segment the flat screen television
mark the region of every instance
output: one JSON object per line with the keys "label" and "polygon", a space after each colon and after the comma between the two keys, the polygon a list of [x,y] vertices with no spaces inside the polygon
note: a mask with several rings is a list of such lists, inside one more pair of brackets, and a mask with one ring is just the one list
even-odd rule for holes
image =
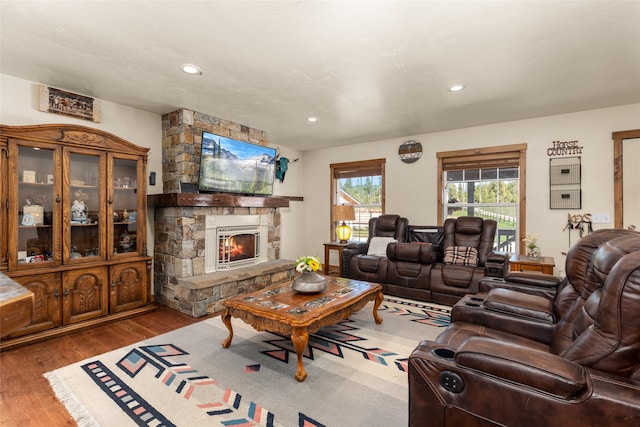
{"label": "flat screen television", "polygon": [[219,192],[266,196],[272,195],[275,170],[276,149],[233,139],[206,132],[202,133],[202,147],[199,180],[199,192]]}

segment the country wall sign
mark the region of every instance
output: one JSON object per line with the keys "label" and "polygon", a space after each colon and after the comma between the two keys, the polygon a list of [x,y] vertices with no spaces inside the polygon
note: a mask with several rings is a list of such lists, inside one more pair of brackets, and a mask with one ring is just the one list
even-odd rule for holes
{"label": "country wall sign", "polygon": [[552,141],[552,147],[547,149],[547,155],[550,157],[555,156],[572,155],[580,155],[582,152],[583,146],[579,146],[577,141]]}

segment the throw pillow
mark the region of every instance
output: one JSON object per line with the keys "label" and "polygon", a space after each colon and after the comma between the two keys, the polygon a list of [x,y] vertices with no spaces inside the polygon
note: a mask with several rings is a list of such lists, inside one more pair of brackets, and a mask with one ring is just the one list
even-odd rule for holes
{"label": "throw pillow", "polygon": [[444,259],[444,263],[449,264],[471,266],[478,266],[478,253],[477,249],[473,247],[459,246],[453,246],[445,248]]}
{"label": "throw pillow", "polygon": [[372,237],[369,244],[367,255],[386,256],[386,249],[388,244],[394,242],[398,241],[392,237]]}

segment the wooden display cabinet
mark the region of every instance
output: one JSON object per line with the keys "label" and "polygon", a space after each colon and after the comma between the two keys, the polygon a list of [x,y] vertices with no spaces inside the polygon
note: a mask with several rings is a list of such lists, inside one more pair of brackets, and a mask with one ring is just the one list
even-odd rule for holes
{"label": "wooden display cabinet", "polygon": [[0,341],[0,350],[154,309],[150,304],[151,260],[146,251],[146,196],[145,179],[148,148],[140,147],[106,132],[78,125],[54,125],[10,126],[0,125],[0,152],[4,154],[0,162],[0,196],[5,206],[0,217],[0,271],[32,291],[35,297],[34,316],[30,324]]}

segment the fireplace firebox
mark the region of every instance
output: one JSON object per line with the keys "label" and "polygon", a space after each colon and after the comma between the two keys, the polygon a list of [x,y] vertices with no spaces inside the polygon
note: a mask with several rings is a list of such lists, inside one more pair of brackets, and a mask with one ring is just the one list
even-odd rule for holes
{"label": "fireplace firebox", "polygon": [[254,231],[255,227],[239,227],[217,227],[218,253],[217,270],[236,268],[236,266],[254,265],[254,258],[259,257],[260,253],[260,248],[259,241],[260,233]]}
{"label": "fireplace firebox", "polygon": [[258,215],[212,215],[207,217],[207,228],[205,242],[205,272],[229,270],[253,265],[267,261],[268,218]]}

